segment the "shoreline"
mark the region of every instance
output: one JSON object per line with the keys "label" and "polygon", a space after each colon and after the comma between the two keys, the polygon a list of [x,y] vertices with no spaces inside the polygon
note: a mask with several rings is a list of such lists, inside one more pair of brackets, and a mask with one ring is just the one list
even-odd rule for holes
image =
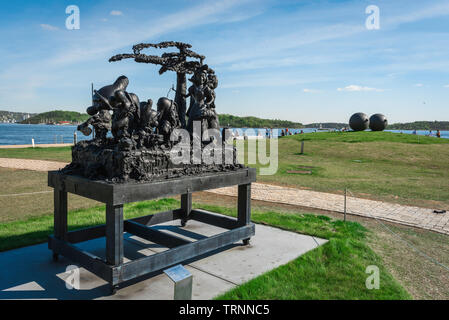
{"label": "shoreline", "polygon": [[[61,143],[57,144],[35,144],[34,147],[37,148],[58,147],[62,147],[73,146],[73,143]],[[23,145],[0,145],[0,149],[4,149],[23,148],[33,148],[33,145],[31,144],[27,144]]]}

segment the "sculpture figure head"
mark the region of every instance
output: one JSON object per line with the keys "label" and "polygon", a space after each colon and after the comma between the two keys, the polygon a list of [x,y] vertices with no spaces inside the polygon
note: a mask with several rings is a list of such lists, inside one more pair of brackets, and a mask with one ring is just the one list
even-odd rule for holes
{"label": "sculpture figure head", "polygon": [[174,102],[171,100],[165,97],[160,97],[157,103],[157,110],[158,114],[162,115],[171,108]]}

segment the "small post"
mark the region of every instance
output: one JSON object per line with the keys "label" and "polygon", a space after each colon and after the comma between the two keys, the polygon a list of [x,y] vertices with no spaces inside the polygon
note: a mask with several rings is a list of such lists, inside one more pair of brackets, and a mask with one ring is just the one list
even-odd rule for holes
{"label": "small post", "polygon": [[163,271],[174,283],[174,300],[192,300],[192,293],[193,275],[183,266],[179,264]]}
{"label": "small post", "polygon": [[73,138],[74,140],[74,145],[78,144],[77,143],[77,134],[75,130]]}
{"label": "small post", "polygon": [[347,206],[347,188],[345,188],[344,195],[344,222],[346,222],[346,218]]}
{"label": "small post", "polygon": [[304,140],[301,140],[301,150],[300,154],[304,154]]}
{"label": "small post", "polygon": [[34,138],[32,138],[32,147],[35,148],[35,145]]}

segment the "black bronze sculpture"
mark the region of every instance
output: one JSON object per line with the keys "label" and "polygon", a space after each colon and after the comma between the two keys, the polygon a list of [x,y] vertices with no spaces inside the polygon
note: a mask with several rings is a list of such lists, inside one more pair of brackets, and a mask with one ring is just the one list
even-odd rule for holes
{"label": "black bronze sculpture", "polygon": [[[96,135],[95,140],[78,142],[72,149],[72,163],[63,170],[64,173],[84,176],[91,179],[104,180],[111,182],[125,182],[129,180],[142,181],[151,181],[201,173],[235,170],[242,167],[236,160],[235,149],[220,138],[218,115],[215,109],[215,90],[219,84],[214,70],[202,62],[206,58],[190,50],[191,45],[179,42],[162,42],[158,44],[140,44],[133,47],[134,54],[122,54],[111,57],[110,61],[118,61],[125,58],[132,58],[136,61],[161,65],[160,74],[168,70],[177,72],[177,87],[174,101],[164,97],[158,99],[156,109],[152,108],[153,101],[141,102],[136,94],[126,91],[130,80],[125,76],[120,76],[113,84],[105,86],[94,93],[92,106],[86,109],[91,118],[77,128],[86,135],[91,133],[90,124],[94,128]],[[172,161],[173,149],[183,138],[176,135],[180,129],[187,129],[191,142],[182,141],[186,156],[182,163]],[[167,48],[176,47],[180,52],[163,53],[161,57],[142,54],[141,50],[145,48]],[[215,147],[214,151],[207,151],[209,155],[214,155],[214,162],[198,163],[203,157],[193,150],[195,145],[204,150],[209,145]],[[186,74],[193,74],[189,80],[192,84],[186,93]],[[200,130],[194,132],[194,124],[197,120]],[[190,98],[189,108],[186,113],[186,98]],[[233,151],[229,162],[230,150]],[[218,132],[211,135],[211,130]],[[186,58],[197,59],[192,61]],[[109,130],[112,136],[108,136]],[[188,146],[189,151],[185,151]]]}
{"label": "black bronze sculpture", "polygon": [[360,112],[352,115],[349,121],[349,125],[353,131],[363,131],[367,129],[369,125],[369,121],[368,116],[364,113]]}
{"label": "black bronze sculpture", "polygon": [[[169,70],[177,73],[177,81],[175,101],[178,108],[178,112],[182,127],[185,128],[186,124],[185,120],[186,112],[186,74],[192,74],[199,67],[203,64],[204,56],[190,50],[191,45],[186,43],[170,41],[166,41],[155,44],[148,43],[146,44],[142,43],[133,46],[133,54],[119,54],[114,56],[109,59],[110,62],[119,61],[123,59],[133,58],[136,62],[143,63],[147,63],[161,65],[159,72],[160,75]],[[160,56],[142,54],[141,51],[147,48],[156,48],[161,49],[171,47],[176,47],[180,52],[173,52],[165,53]],[[188,61],[187,58],[199,59],[199,61]]]}
{"label": "black bronze sculpture", "polygon": [[[218,117],[215,111],[215,94],[214,90],[218,85],[218,81],[213,70],[206,65],[203,65],[195,70],[194,75],[189,79],[192,83],[188,90],[188,94],[185,98],[190,97],[190,106],[187,112],[189,119],[187,125],[187,129],[191,134],[193,131],[193,121],[201,121],[201,130],[204,136],[207,129],[219,129],[219,124]],[[210,139],[206,135],[205,140]]]}
{"label": "black bronze sculpture", "polygon": [[369,128],[373,131],[381,131],[385,130],[388,124],[388,122],[386,118],[383,114],[375,114],[371,116],[369,120]]}

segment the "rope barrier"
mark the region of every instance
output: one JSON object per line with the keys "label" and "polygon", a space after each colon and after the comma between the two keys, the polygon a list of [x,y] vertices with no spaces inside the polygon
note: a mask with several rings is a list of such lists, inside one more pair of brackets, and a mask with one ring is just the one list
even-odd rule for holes
{"label": "rope barrier", "polygon": [[[369,216],[376,220],[379,223],[388,231],[401,241],[420,254],[425,258],[430,261],[440,266],[448,271],[449,271],[449,267],[430,256],[425,253],[416,247],[409,241],[403,238],[392,230],[385,224],[379,219],[367,212]],[[354,194],[348,189],[346,190],[355,198]]]}
{"label": "rope barrier", "polygon": [[0,197],[4,197],[17,196],[29,195],[38,194],[48,193],[52,193],[54,191],[41,191],[39,192],[24,193],[14,194],[8,194],[0,195]]}

